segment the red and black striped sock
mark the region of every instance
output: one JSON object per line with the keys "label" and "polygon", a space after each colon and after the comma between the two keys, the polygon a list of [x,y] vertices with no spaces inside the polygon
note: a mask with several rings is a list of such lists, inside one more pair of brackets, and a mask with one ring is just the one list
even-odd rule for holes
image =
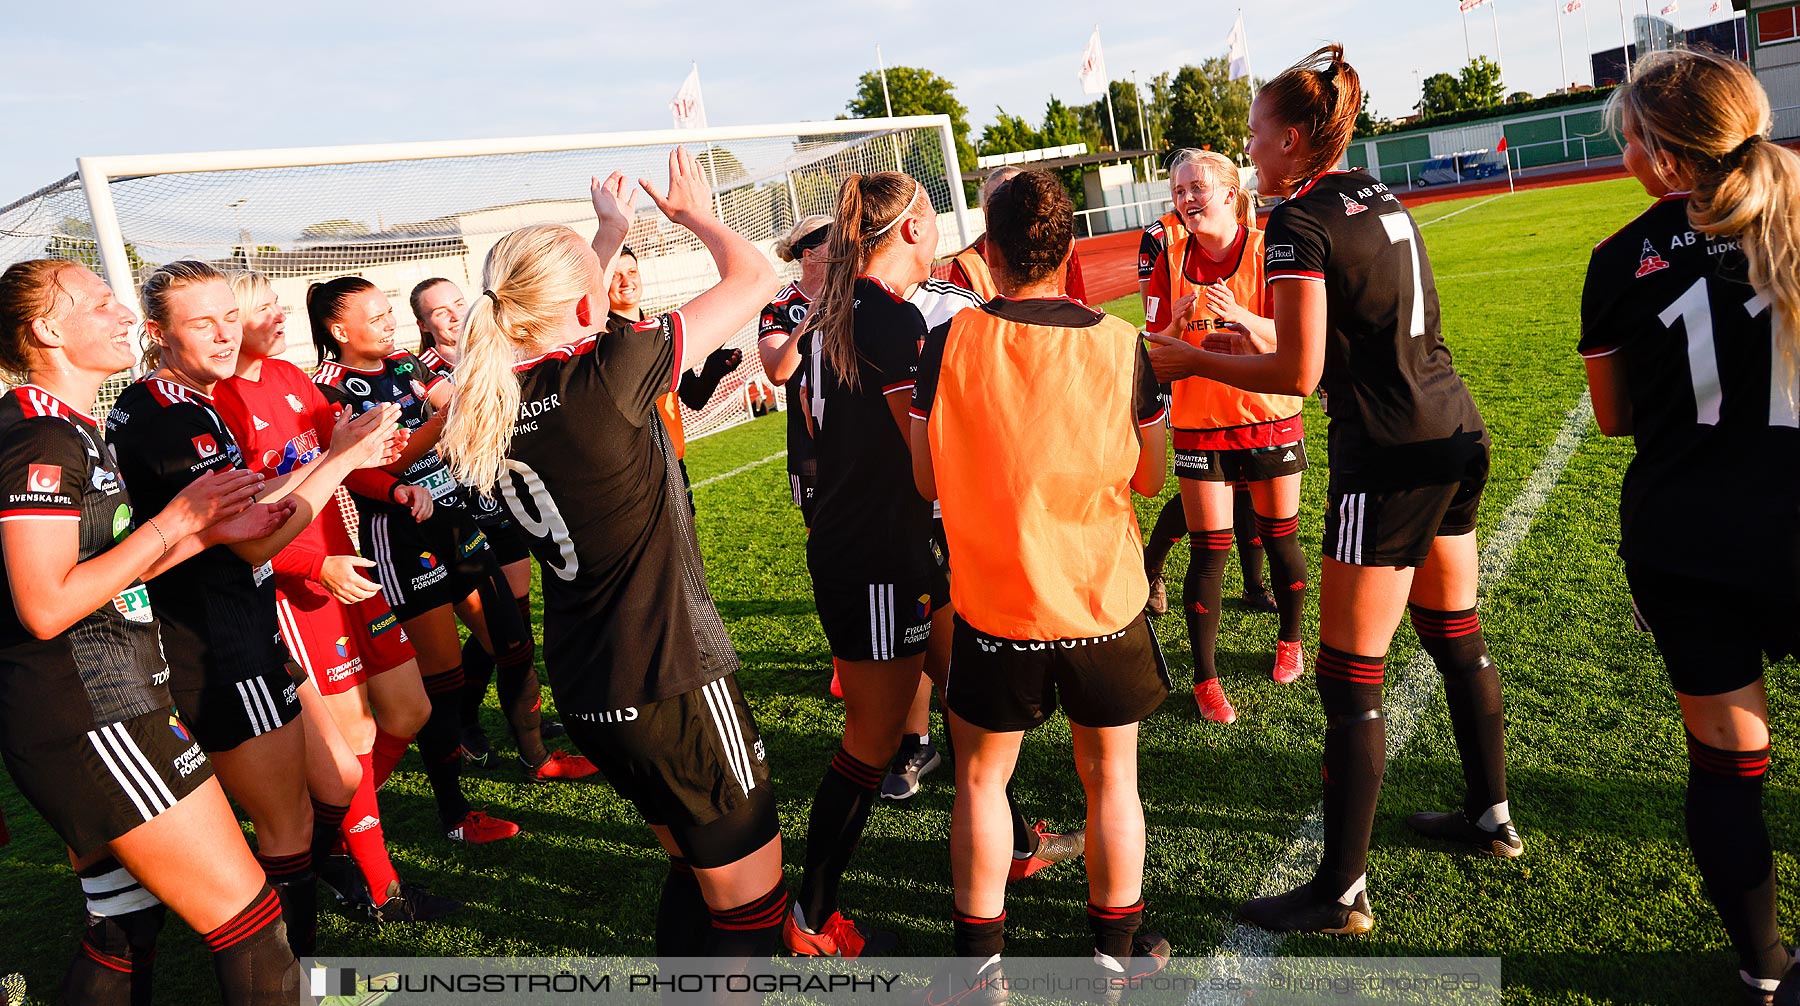
{"label": "red and black striped sock", "polygon": [[1144,902],[1141,897],[1131,905],[1112,907],[1096,905],[1090,902],[1087,907],[1088,921],[1096,952],[1105,955],[1123,967],[1129,964],[1132,940],[1142,923]]}
{"label": "red and black striped sock", "polygon": [[528,638],[498,657],[498,696],[520,755],[530,766],[540,766],[550,756],[541,738],[541,686],[535,667],[535,647]]}
{"label": "red and black striped sock", "polygon": [[1194,676],[1196,683],[1217,678],[1215,654],[1221,614],[1223,576],[1233,538],[1232,529],[1194,531],[1190,535],[1190,562],[1183,583],[1183,611],[1195,667]]}
{"label": "red and black striped sock", "polygon": [[310,851],[284,855],[268,855],[259,850],[256,854],[257,861],[263,868],[268,881],[278,895],[290,945],[296,957],[311,955],[315,946],[317,922],[317,890]]}
{"label": "red and black striped sock", "polygon": [[1476,609],[1444,611],[1409,605],[1412,622],[1424,650],[1433,658],[1443,678],[1453,730],[1461,759],[1466,787],[1464,813],[1472,821],[1478,821],[1492,809],[1495,817],[1510,819],[1507,802],[1502,691],[1497,668],[1486,647]]}
{"label": "red and black striped sock", "polygon": [[213,964],[224,1002],[231,1005],[291,1003],[299,999],[300,971],[297,959],[289,947],[279,898],[266,884],[247,906],[222,925],[202,936],[213,957]]}
{"label": "red and black striped sock", "polygon": [[[350,810],[350,805],[339,806],[323,803],[314,797],[312,803],[314,822],[310,858],[314,868],[323,863],[340,841],[345,820]],[[364,779],[370,774],[368,756],[359,756]]]}
{"label": "red and black striped sock", "polygon": [[705,955],[713,957],[737,957],[768,958],[780,949],[782,927],[786,917],[788,902],[784,885],[778,881],[775,887],[763,895],[745,904],[731,908],[709,910],[710,924]]}
{"label": "red and black striped sock", "polygon": [[838,885],[863,833],[886,769],[861,762],[840,747],[820,784],[809,815],[804,873],[799,901],[806,925],[816,932],[837,908]]}
{"label": "red and black striped sock", "polygon": [[1771,844],[1761,803],[1771,750],[1732,751],[1711,747],[1689,733],[1686,737],[1690,767],[1685,808],[1686,826],[1693,854],[1711,900],[1740,959],[1740,967],[1753,978],[1780,979],[1790,963],[1776,921],[1776,881]]}
{"label": "red and black striped sock", "polygon": [[990,918],[976,917],[955,908],[953,912],[953,954],[958,957],[987,961],[991,957],[1004,953],[1006,912]]}
{"label": "red and black striped sock", "polygon": [[1175,495],[1165,502],[1145,543],[1145,565],[1147,577],[1151,579],[1161,575],[1168,556],[1175,545],[1179,544],[1188,531],[1180,495]]}
{"label": "red and black striped sock", "polygon": [[151,1003],[157,940],[166,918],[167,908],[149,892],[113,857],[107,856],[77,872],[87,902],[86,927],[77,952],[62,981],[62,1000],[71,1003],[128,1003],[132,1006],[147,1006]]}
{"label": "red and black striped sock", "polygon": [[1321,644],[1316,663],[1316,681],[1327,723],[1323,764],[1324,853],[1314,881],[1334,899],[1346,893],[1366,875],[1368,846],[1386,762],[1385,733],[1382,705],[1385,657],[1352,654]]}
{"label": "red and black striped sock", "polygon": [[1271,518],[1256,514],[1254,519],[1268,556],[1273,588],[1279,612],[1279,640],[1295,643],[1301,639],[1301,622],[1307,585],[1308,568],[1297,538],[1298,517]]}
{"label": "red and black striped sock", "polygon": [[1267,546],[1266,535],[1259,526],[1248,488],[1244,483],[1238,483],[1233,492],[1233,528],[1238,551],[1241,570],[1246,590],[1252,591],[1265,587],[1264,574],[1264,554]]}

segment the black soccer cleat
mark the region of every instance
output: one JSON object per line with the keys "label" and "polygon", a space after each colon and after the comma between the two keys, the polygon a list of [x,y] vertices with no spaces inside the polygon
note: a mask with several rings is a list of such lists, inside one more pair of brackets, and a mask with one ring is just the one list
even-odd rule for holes
{"label": "black soccer cleat", "polygon": [[360,870],[348,855],[330,855],[322,862],[315,865],[315,873],[318,879],[335,898],[340,905],[366,911],[369,903],[367,885]]}
{"label": "black soccer cleat", "polygon": [[1348,902],[1316,891],[1310,882],[1285,894],[1248,901],[1239,909],[1238,916],[1242,922],[1270,931],[1335,935],[1364,935],[1373,930],[1373,915],[1365,889],[1359,884]]}
{"label": "black soccer cleat", "polygon": [[1420,834],[1444,841],[1469,845],[1485,853],[1502,858],[1518,858],[1523,852],[1522,839],[1511,820],[1500,823],[1495,829],[1488,829],[1468,819],[1462,810],[1438,813],[1428,812],[1415,813],[1407,818],[1407,825]]}
{"label": "black soccer cleat", "polygon": [[422,923],[434,921],[460,910],[464,905],[457,900],[432,894],[416,883],[396,881],[389,885],[386,898],[381,904],[369,907],[370,918],[379,924],[398,923]]}
{"label": "black soccer cleat", "polygon": [[1161,933],[1141,930],[1131,939],[1132,958],[1123,962],[1104,957],[1097,951],[1091,961],[1086,1001],[1097,1006],[1117,1006],[1141,985],[1142,980],[1158,973],[1166,966],[1171,956],[1171,945]]}
{"label": "black soccer cleat", "polygon": [[466,727],[461,731],[459,752],[464,764],[478,768],[487,768],[497,764],[498,760],[490,743],[482,730],[479,726]]}
{"label": "black soccer cleat", "polygon": [[926,1006],[1004,1006],[1009,1000],[1009,991],[1004,983],[1005,979],[1000,955],[996,954],[984,961],[977,958],[949,958],[938,969],[927,988],[922,1001]]}
{"label": "black soccer cleat", "polygon": [[1271,590],[1266,585],[1246,586],[1239,599],[1248,610],[1262,613],[1279,614],[1279,605]]}

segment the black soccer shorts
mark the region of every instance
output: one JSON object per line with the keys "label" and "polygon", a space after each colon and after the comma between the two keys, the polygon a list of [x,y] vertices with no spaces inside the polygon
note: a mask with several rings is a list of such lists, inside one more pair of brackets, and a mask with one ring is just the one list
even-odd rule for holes
{"label": "black soccer shorts", "polygon": [[1256,482],[1269,480],[1306,471],[1308,464],[1304,440],[1268,448],[1243,448],[1224,450],[1175,450],[1173,468],[1178,478],[1212,482]]}
{"label": "black soccer shorts", "polygon": [[1676,693],[1693,696],[1719,695],[1745,687],[1763,678],[1765,656],[1772,661],[1800,653],[1800,598],[1779,591],[1773,592],[1750,585],[1702,580],[1636,562],[1627,562],[1626,570],[1637,627],[1652,633]]}
{"label": "black soccer shorts", "polygon": [[700,869],[727,865],[761,848],[779,832],[765,749],[755,719],[732,674],[689,692],[639,706],[599,713],[580,713],[558,706],[572,741],[592,760],[618,792],[636,806],[648,824],[667,827],[686,858]]}
{"label": "black soccer shorts", "polygon": [[359,517],[362,554],[376,562],[373,572],[391,608],[403,622],[467,597],[501,574],[499,564],[485,534],[464,509],[439,508],[422,524],[406,514],[393,514],[363,507]]}
{"label": "black soccer shorts", "polygon": [[1334,485],[1329,491],[1325,515],[1322,554],[1338,561],[1357,566],[1423,566],[1435,538],[1460,536],[1474,531],[1489,469],[1489,456],[1485,445],[1471,460],[1461,481],[1386,492],[1347,492]]}
{"label": "black soccer shorts", "polygon": [[253,676],[237,681],[205,681],[197,688],[182,688],[183,679],[178,675],[171,684],[171,696],[182,720],[207,752],[227,752],[249,740],[280,728],[300,717],[301,707],[297,692],[299,681],[305,681],[305,672],[284,664],[269,666]]}
{"label": "black soccer shorts", "polygon": [[955,619],[951,663],[944,699],[945,706],[976,727],[998,732],[1024,731],[1047,721],[1060,702],[1071,723],[1092,728],[1114,727],[1141,721],[1155,711],[1170,692],[1171,684],[1163,654],[1146,619],[1141,615],[1118,632],[1093,638],[1040,641],[1010,639],[980,632],[958,615]]}
{"label": "black soccer shorts", "polygon": [[7,744],[0,752],[17,787],[78,857],[86,857],[169,809],[213,777],[213,769],[187,720],[166,707],[122,721],[105,724],[82,734],[16,747]]}
{"label": "black soccer shorts", "polygon": [[898,583],[839,582],[814,580],[815,605],[833,657],[844,661],[898,660],[924,652],[931,636],[931,615],[950,601],[946,574],[940,569],[924,576]]}

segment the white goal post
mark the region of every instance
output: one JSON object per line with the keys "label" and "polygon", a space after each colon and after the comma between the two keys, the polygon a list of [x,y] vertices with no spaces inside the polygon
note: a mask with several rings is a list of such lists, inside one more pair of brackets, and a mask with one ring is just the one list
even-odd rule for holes
{"label": "white goal post", "polygon": [[[920,179],[940,216],[940,254],[951,254],[974,238],[949,118],[939,115],[678,130],[158,155],[80,157],[77,173],[0,209],[0,265],[42,255],[76,258],[98,267],[113,288],[135,304],[140,283],[152,268],[180,258],[199,259],[224,269],[255,269],[269,276],[288,314],[288,358],[308,368],[315,362],[304,305],[308,285],[345,274],[363,275],[386,293],[395,309],[400,345],[416,347],[419,336],[406,298],[417,281],[440,275],[458,283],[467,299],[478,294],[486,251],[506,232],[533,223],[562,223],[590,236],[594,228],[587,179],[616,170],[666,185],[668,152],[681,144],[698,156],[713,182],[715,210],[727,224],[772,254],[773,241],[800,217],[833,210],[838,186],[847,174],[899,169]],[[641,193],[628,242],[639,255],[646,312],[675,307],[717,280],[710,257],[693,237],[664,219]],[[762,378],[751,325],[729,343],[745,351],[744,360],[701,412],[683,410],[691,439],[749,417],[747,386]],[[776,263],[783,277],[797,276],[797,268]]]}

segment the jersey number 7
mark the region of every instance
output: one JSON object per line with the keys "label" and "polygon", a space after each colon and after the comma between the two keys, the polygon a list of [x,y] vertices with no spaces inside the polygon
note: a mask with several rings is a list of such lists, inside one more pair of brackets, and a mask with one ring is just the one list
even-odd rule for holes
{"label": "jersey number 7", "polygon": [[1392,244],[1406,243],[1410,254],[1410,274],[1412,294],[1409,334],[1412,338],[1425,335],[1425,316],[1419,247],[1410,217],[1404,211],[1380,215],[1379,219]]}

